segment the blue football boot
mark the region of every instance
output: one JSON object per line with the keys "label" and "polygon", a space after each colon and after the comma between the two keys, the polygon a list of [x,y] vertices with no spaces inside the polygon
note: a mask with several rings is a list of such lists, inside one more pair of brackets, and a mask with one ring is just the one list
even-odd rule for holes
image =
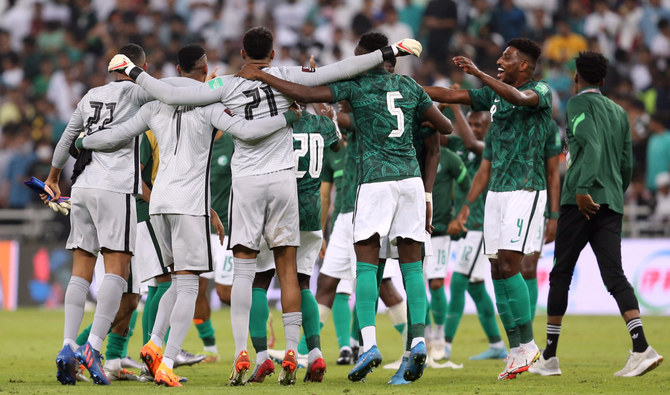
{"label": "blue football boot", "polygon": [[69,345],[65,345],[62,350],[58,354],[56,359],[57,371],[57,378],[60,383],[64,385],[75,385],[76,383],[77,362],[74,353]]}
{"label": "blue football boot", "polygon": [[489,347],[488,349],[477,355],[469,357],[470,360],[476,360],[497,359],[505,359],[508,354],[507,349],[504,347],[496,348],[498,347]]}
{"label": "blue football boot", "polygon": [[96,350],[88,342],[79,348],[76,353],[77,360],[86,367],[89,372],[91,378],[95,384],[104,385],[109,385],[110,383],[103,370],[101,362],[101,357],[100,352]]}
{"label": "blue football boot", "polygon": [[420,342],[411,349],[408,363],[407,368],[404,373],[404,379],[410,381],[414,381],[419,379],[422,375],[425,367],[425,363],[427,358],[427,350],[424,342]]}
{"label": "blue football boot", "polygon": [[407,369],[407,366],[409,362],[409,357],[403,355],[402,361],[400,366],[394,375],[390,379],[387,384],[392,385],[401,385],[410,384],[411,382],[404,379],[404,374]]}
{"label": "blue football boot", "polygon": [[348,376],[349,380],[354,381],[360,381],[364,379],[374,368],[380,365],[382,361],[382,357],[377,347],[378,346],[374,346],[359,356],[358,360],[353,369],[349,372]]}

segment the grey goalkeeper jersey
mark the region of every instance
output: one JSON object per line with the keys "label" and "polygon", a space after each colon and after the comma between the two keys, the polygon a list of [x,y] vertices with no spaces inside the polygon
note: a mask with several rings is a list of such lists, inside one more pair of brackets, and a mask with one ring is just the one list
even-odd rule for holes
{"label": "grey goalkeeper jersey", "polygon": [[[140,73],[136,82],[161,102],[173,105],[204,105],[220,101],[236,114],[244,115],[247,120],[257,119],[280,114],[288,109],[294,100],[259,81],[252,81],[230,75],[220,77],[194,87],[177,88],[151,77],[148,73]],[[231,163],[232,178],[246,176],[264,174],[294,167],[292,127],[287,127],[265,138],[245,141],[235,138],[234,143],[235,148]],[[380,50],[368,54],[354,57],[316,69],[297,66],[293,67],[268,67],[263,70],[282,79],[310,86],[315,86],[353,77],[384,62]]]}
{"label": "grey goalkeeper jersey", "polygon": [[[102,86],[91,89],[79,102],[68,124],[55,149],[52,163],[53,167],[62,169],[69,157],[69,147],[83,130],[89,133],[108,128],[114,127],[133,117],[143,104],[153,99],[149,94],[131,80],[118,80]],[[139,159],[139,139],[131,139],[114,152],[93,152],[91,161],[79,176],[73,186],[79,188],[92,188],[121,193],[129,193],[136,194],[141,192],[141,183]]]}
{"label": "grey goalkeeper jersey", "polygon": [[[111,129],[88,134],[83,140],[83,148],[106,151],[113,150],[140,135],[148,129],[153,131],[157,141],[159,154],[159,167],[153,186],[150,203],[150,214],[178,214],[199,216],[209,215],[210,203],[210,184],[209,175],[212,145],[217,130],[221,130],[239,138],[261,138],[279,129],[286,128],[287,122],[283,114],[258,120],[248,121],[243,117],[235,116],[221,102],[203,107],[185,106],[172,106],[154,101],[142,106],[136,116],[126,122]],[[176,86],[194,86],[202,85],[197,81],[189,78],[177,77],[165,79],[166,83]]]}

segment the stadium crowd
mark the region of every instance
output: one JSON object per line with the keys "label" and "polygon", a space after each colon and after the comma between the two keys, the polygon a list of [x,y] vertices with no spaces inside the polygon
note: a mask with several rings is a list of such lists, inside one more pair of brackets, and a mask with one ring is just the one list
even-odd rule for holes
{"label": "stadium crowd", "polygon": [[[391,43],[405,37],[415,37],[423,43],[427,57],[399,62],[396,72],[413,76],[421,85],[475,87],[478,80],[469,78],[449,61],[454,54],[469,56],[485,71],[495,75],[496,61],[507,40],[524,36],[542,44],[543,54],[537,77],[546,80],[554,91],[554,118],[562,128],[565,123],[565,105],[572,95],[573,57],[586,48],[604,53],[612,65],[602,91],[625,109],[630,119],[634,156],[634,176],[627,194],[627,204],[645,208],[631,218],[657,224],[661,234],[670,217],[670,72],[670,0],[661,0],[309,0],[0,0],[0,208],[22,208],[38,202],[22,182],[31,176],[46,179],[54,147],[84,92],[111,79],[105,71],[109,58],[126,42],[136,42],[146,49],[149,72],[156,77],[176,76],[175,53],[185,44],[196,42],[205,46],[212,68],[218,66],[218,74],[235,73],[243,63],[239,53],[243,33],[252,26],[270,26],[276,36],[274,65],[307,65],[312,54],[320,65],[351,56],[360,35],[373,29],[385,33]],[[69,185],[60,188],[67,193]]]}

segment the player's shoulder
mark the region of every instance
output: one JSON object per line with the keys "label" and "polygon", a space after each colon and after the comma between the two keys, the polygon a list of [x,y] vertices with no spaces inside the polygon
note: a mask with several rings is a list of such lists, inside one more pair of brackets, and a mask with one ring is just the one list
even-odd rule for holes
{"label": "player's shoulder", "polygon": [[527,88],[532,89],[538,92],[543,95],[545,95],[550,94],[551,90],[551,89],[549,85],[546,81],[542,80],[532,80],[528,82]]}

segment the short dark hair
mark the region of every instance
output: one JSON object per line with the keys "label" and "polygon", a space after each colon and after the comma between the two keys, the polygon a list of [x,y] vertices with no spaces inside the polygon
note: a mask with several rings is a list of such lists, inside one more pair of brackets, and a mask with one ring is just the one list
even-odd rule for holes
{"label": "short dark hair", "polygon": [[134,63],[139,66],[142,66],[146,60],[146,56],[144,51],[142,47],[136,44],[132,43],[128,43],[119,49],[118,53],[126,56]]}
{"label": "short dark hair", "polygon": [[518,51],[531,58],[531,60],[535,63],[538,59],[542,51],[540,46],[532,40],[525,38],[515,38],[510,40],[506,44],[507,46],[516,48]]}
{"label": "short dark hair", "polygon": [[388,38],[384,34],[376,32],[369,32],[362,35],[359,40],[358,46],[369,53],[382,48],[388,45]]}
{"label": "short dark hair", "polygon": [[178,60],[178,64],[181,70],[186,73],[190,73],[194,68],[199,60],[206,54],[204,48],[198,44],[191,44],[183,47],[178,51],[177,56]]}
{"label": "short dark hair", "polygon": [[598,84],[607,76],[608,60],[600,53],[592,51],[582,51],[576,58],[576,69],[579,76],[588,83],[593,84]]}
{"label": "short dark hair", "polygon": [[250,29],[244,34],[243,41],[243,48],[245,52],[250,58],[258,60],[266,58],[269,56],[273,48],[273,36],[269,29],[262,27],[255,27]]}

